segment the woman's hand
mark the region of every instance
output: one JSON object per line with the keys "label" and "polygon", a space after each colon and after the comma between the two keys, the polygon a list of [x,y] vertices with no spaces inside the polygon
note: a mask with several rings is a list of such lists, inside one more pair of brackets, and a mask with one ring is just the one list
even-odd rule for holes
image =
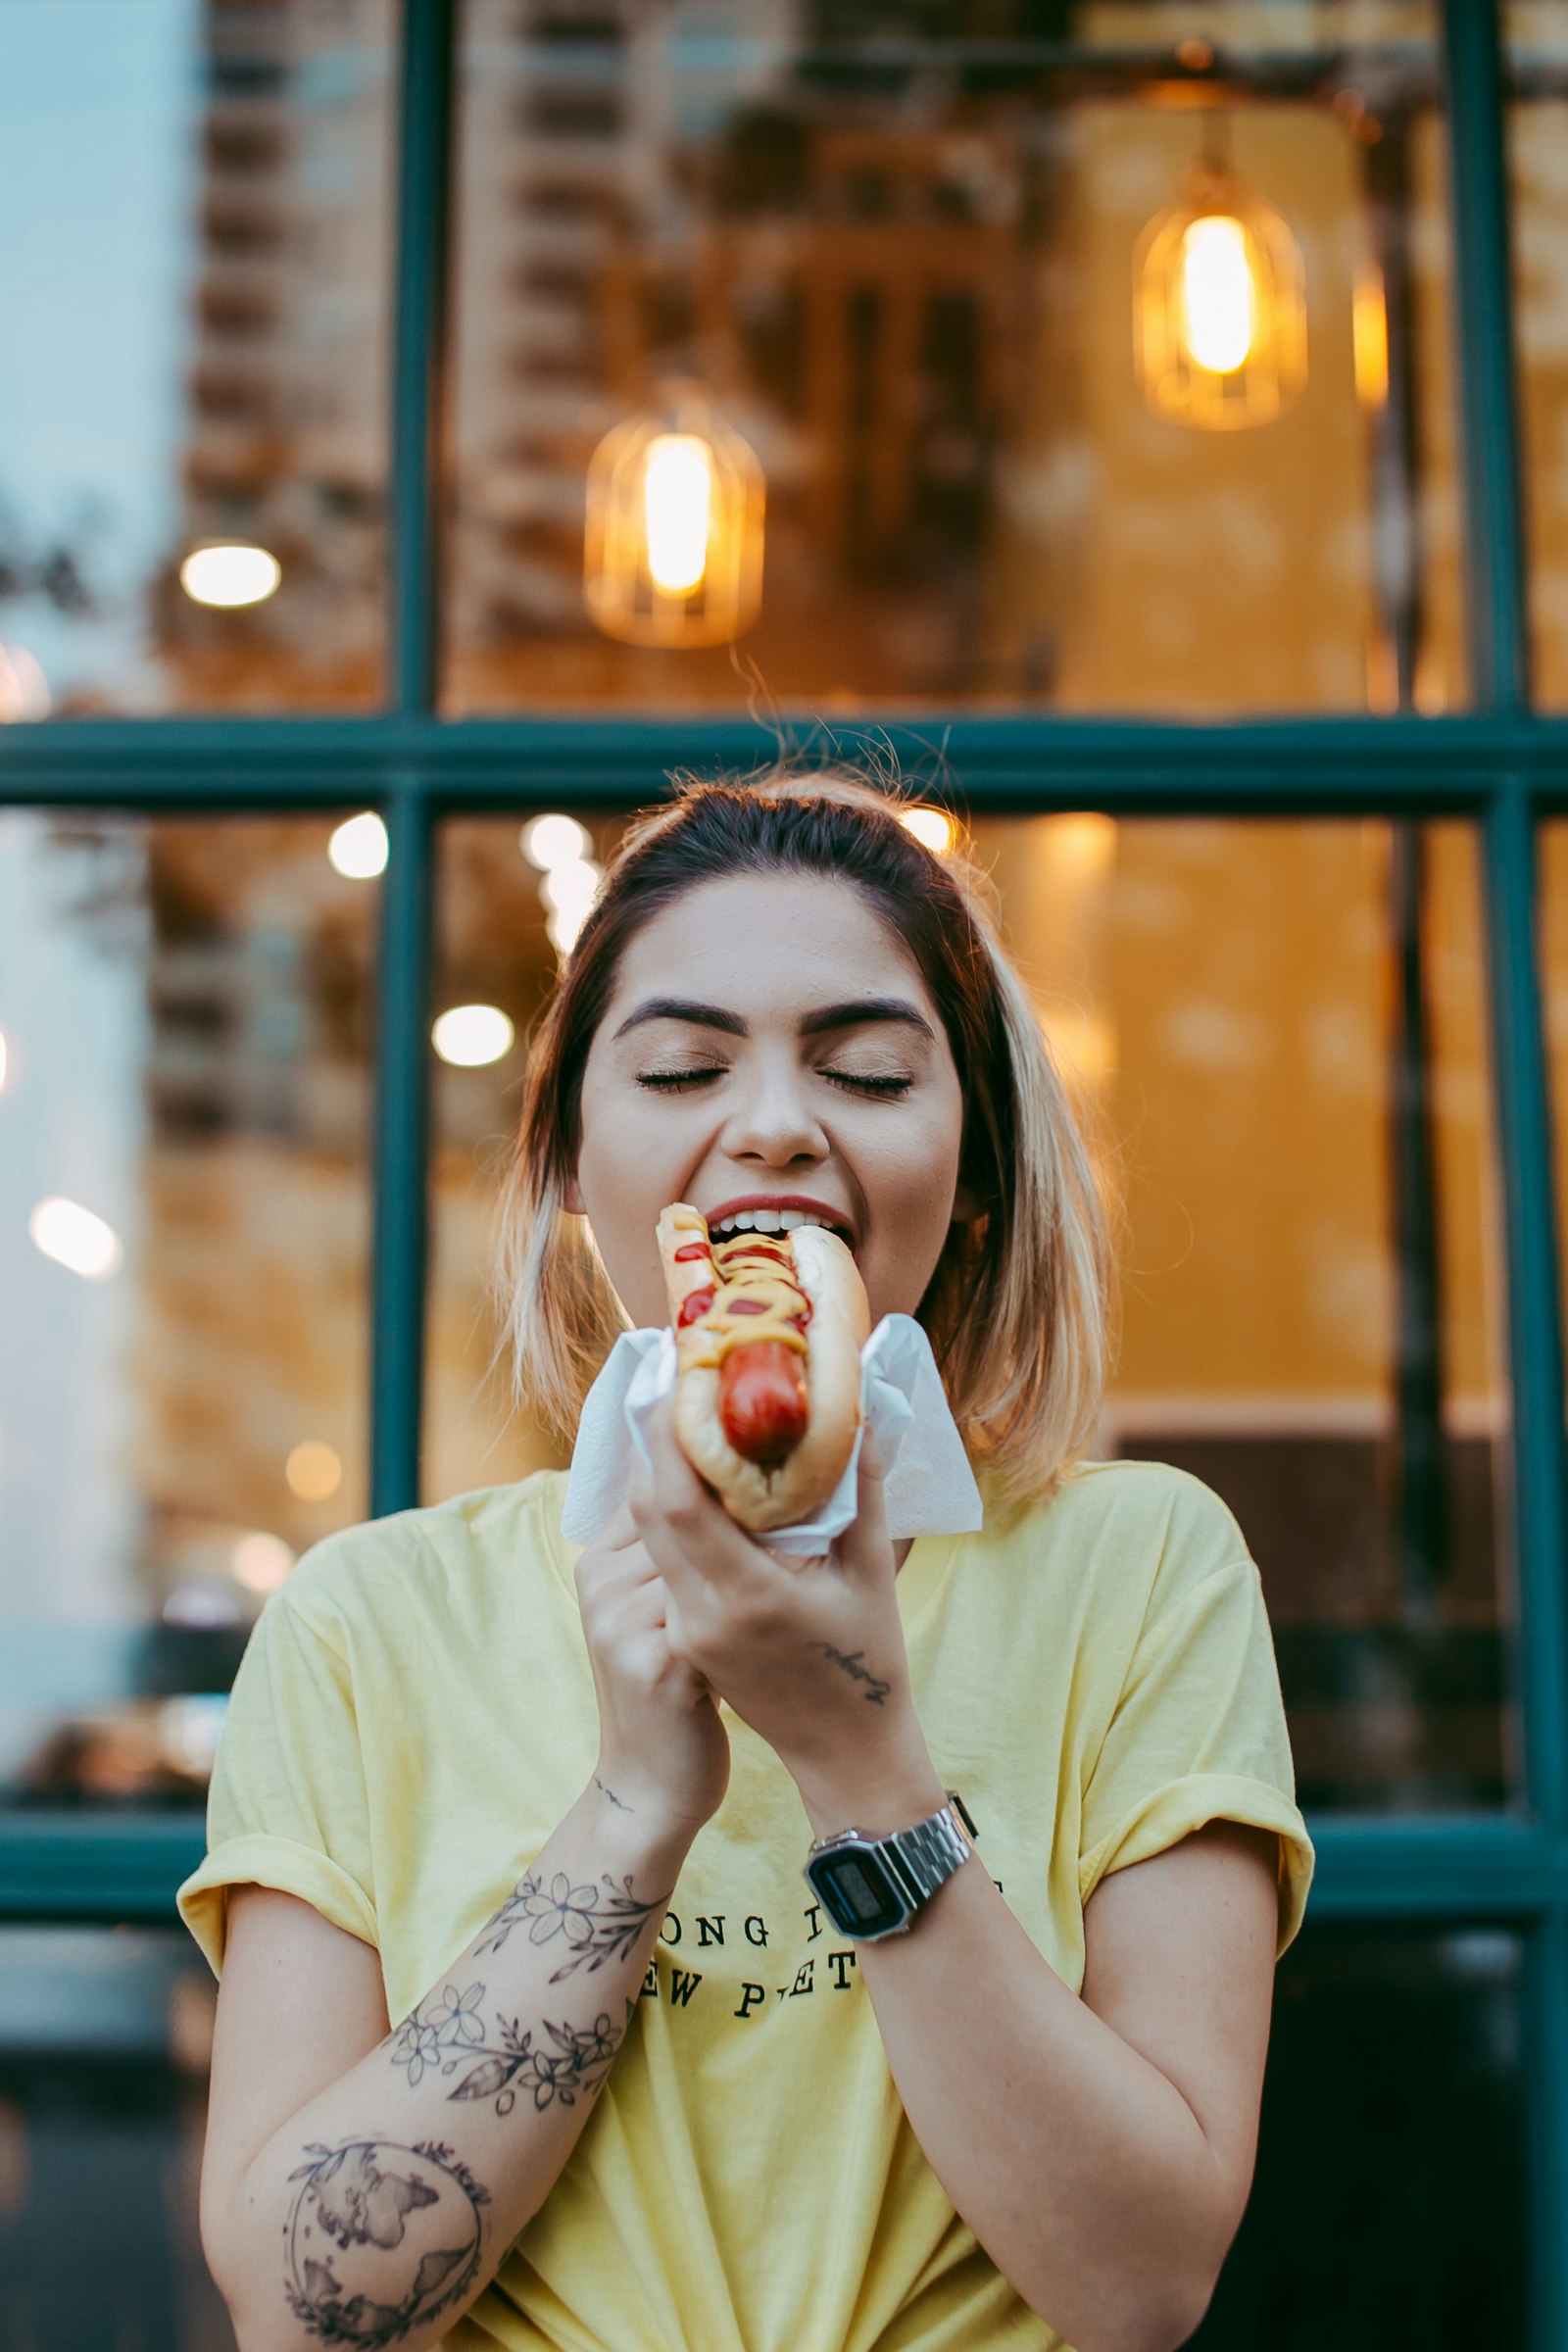
{"label": "woman's hand", "polygon": [[581,1555],[574,1573],[599,1704],[601,1737],[596,1779],[608,1802],[689,1837],[718,1809],[728,1784],[729,1740],[703,1674],[672,1647],[666,1589],[624,1505]]}
{"label": "woman's hand", "polygon": [[630,1513],[667,1592],[667,1638],[677,1654],[775,1749],[794,1777],[815,1825],[843,1828],[852,1803],[861,1827],[882,1799],[895,1815],[929,1795],[928,1810],[943,1800],[910,1695],[906,1656],[896,1597],[896,1561],[887,1529],[882,1478],[869,1432],[861,1446],[858,1516],[822,1559],[785,1562],[733,1521],[686,1459],[673,1435],[673,1399],[664,1399],[648,1420],[652,1473],[639,1467],[631,1489]]}

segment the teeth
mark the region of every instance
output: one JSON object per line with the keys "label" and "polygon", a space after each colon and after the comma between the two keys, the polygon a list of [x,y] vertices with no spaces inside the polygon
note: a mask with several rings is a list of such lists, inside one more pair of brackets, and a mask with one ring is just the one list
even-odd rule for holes
{"label": "teeth", "polygon": [[753,1231],[773,1235],[787,1234],[803,1226],[831,1230],[831,1221],[813,1212],[795,1209],[763,1209],[736,1213],[710,1225],[710,1234],[716,1239],[726,1238],[738,1231]]}

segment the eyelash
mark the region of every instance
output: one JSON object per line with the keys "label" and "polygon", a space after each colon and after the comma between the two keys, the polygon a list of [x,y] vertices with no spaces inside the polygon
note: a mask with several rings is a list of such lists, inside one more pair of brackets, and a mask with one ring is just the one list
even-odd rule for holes
{"label": "eyelash", "polygon": [[[837,1085],[871,1097],[892,1100],[907,1092],[913,1082],[908,1076],[857,1076],[850,1073],[822,1070],[819,1075]],[[638,1074],[638,1084],[653,1091],[663,1093],[679,1093],[722,1074],[722,1064],[706,1068],[677,1072],[653,1072]]]}

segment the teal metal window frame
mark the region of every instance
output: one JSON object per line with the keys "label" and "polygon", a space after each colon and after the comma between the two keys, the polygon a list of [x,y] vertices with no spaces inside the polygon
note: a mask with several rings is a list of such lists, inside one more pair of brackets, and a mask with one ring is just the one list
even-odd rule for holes
{"label": "teal metal window frame", "polygon": [[[1492,1038],[1503,1186],[1519,1619],[1511,1656],[1525,1750],[1525,1807],[1490,1816],[1313,1817],[1319,1863],[1313,1917],[1507,1927],[1524,1938],[1533,2352],[1568,2352],[1568,1527],[1552,1143],[1536,938],[1536,827],[1568,809],[1568,719],[1532,712],[1511,308],[1499,0],[1443,0],[1473,709],[1464,714],[1200,724],[957,716],[941,733],[954,791],[978,814],[1092,808],[1117,816],[1469,817],[1483,837]],[[673,765],[754,765],[773,739],[748,722],[516,717],[448,721],[438,715],[445,399],[450,378],[450,221],[456,0],[406,0],[402,32],[389,518],[389,700],[380,711],[345,717],[87,720],[0,729],[0,806],[227,815],[378,808],[391,835],[380,907],[373,1184],[370,1509],[380,1515],[417,1502],[426,1268],[427,1021],[436,823],[452,813],[627,807],[659,795]],[[0,1922],[172,1921],[173,1888],[202,1849],[193,1822],[43,1814],[0,1818]],[[915,763],[930,755],[930,729],[881,729]]]}

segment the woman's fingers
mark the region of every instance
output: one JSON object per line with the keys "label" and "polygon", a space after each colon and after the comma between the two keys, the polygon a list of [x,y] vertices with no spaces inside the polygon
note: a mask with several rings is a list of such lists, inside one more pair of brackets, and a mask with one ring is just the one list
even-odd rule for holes
{"label": "woman's fingers", "polygon": [[869,1425],[863,1431],[858,1474],[858,1515],[838,1540],[834,1549],[839,1565],[853,1575],[882,1577],[896,1571],[888,1527],[885,1485],[881,1456]]}

